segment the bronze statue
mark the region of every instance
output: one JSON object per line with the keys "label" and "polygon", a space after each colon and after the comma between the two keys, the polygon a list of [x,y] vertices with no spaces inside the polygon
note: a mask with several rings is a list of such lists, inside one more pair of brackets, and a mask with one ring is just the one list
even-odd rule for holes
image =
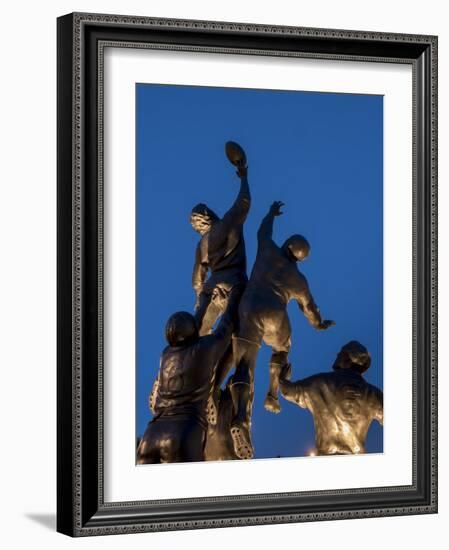
{"label": "bronze statue", "polygon": [[166,338],[169,344],[162,353],[159,373],[150,397],[150,405],[154,412],[154,417],[149,423],[138,448],[137,464],[184,462],[204,460],[204,445],[207,426],[206,415],[206,404],[211,391],[216,365],[230,344],[241,290],[234,288],[227,297],[227,308],[217,328],[212,334],[200,336],[197,323],[193,315],[187,312],[177,312],[170,317],[166,326]]}
{"label": "bronze statue", "polygon": [[290,381],[291,365],[287,364],[283,367],[280,378],[280,392],[286,399],[310,411],[314,419],[317,455],[356,454],[364,453],[366,436],[372,420],[376,420],[383,425],[383,392],[363,379],[363,374],[369,367],[371,363],[370,355],[365,347],[355,340],[342,347],[333,366],[333,372],[319,374],[294,382]]}
{"label": "bronze statue", "polygon": [[248,214],[251,200],[247,174],[246,156],[243,150],[236,142],[226,142],[226,152],[229,159],[237,168],[237,174],[241,181],[238,195],[234,203],[221,219],[206,205],[201,203],[197,205],[192,209],[190,220],[193,229],[202,236],[197,247],[192,278],[192,284],[196,294],[195,316],[201,336],[209,333],[226,306],[221,299],[215,300],[218,291],[223,296],[227,296],[234,287],[245,285],[247,281],[245,244],[243,234],[243,226]]}
{"label": "bronze statue", "polygon": [[272,239],[274,218],[281,215],[282,202],[273,202],[258,231],[258,248],[256,260],[249,280],[239,306],[239,326],[237,335],[233,340],[233,352],[236,368],[231,389],[236,411],[231,428],[236,453],[239,458],[252,458],[253,452],[250,431],[252,402],[251,395],[257,355],[262,341],[273,348],[270,363],[270,384],[265,401],[265,409],[276,413],[280,411],[278,396],[279,378],[280,369],[287,363],[291,342],[291,329],[286,307],[290,300],[296,300],[300,308],[312,326],[319,330],[324,330],[333,325],[333,321],[323,320],[310,292],[306,278],[299,271],[296,264],[306,258],[310,251],[310,245],[302,235],[291,235],[280,248]]}

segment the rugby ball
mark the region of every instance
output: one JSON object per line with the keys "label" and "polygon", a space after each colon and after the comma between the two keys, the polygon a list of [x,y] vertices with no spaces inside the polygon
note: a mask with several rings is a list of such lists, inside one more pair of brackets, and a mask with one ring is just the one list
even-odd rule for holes
{"label": "rugby ball", "polygon": [[244,151],[241,146],[237,143],[232,141],[228,141],[225,145],[225,149],[226,155],[229,160],[232,164],[236,166],[243,162],[244,165],[246,165],[246,156]]}

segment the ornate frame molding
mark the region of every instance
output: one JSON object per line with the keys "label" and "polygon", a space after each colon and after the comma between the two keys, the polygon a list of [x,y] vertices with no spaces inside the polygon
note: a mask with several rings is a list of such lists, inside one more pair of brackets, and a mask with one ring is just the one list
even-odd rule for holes
{"label": "ornate frame molding", "polygon": [[[430,513],[437,512],[437,38],[433,36],[246,24],[76,13],[58,19],[58,531],[75,536],[186,529]],[[414,444],[413,483],[410,487],[393,487],[300,493],[242,495],[230,497],[113,503],[104,503],[102,461],[103,445],[103,342],[102,338],[103,316],[103,56],[104,46],[200,51],[234,54],[289,56],[413,64],[413,162],[414,214],[413,294],[414,298],[413,341]],[[256,502],[275,503],[285,502],[284,513],[265,513]],[[83,421],[87,411],[97,416],[96,430],[88,429]],[[207,517],[207,504],[222,505],[221,517]],[[95,102],[97,120],[89,122],[83,113]],[[96,300],[96,318],[85,313],[88,300]],[[151,510],[163,505],[174,508],[166,517]],[[321,503],[323,497],[337,504],[334,511],[325,510]],[[179,31],[197,43],[176,42]],[[96,326],[94,340],[86,330],[93,322]],[[95,235],[95,243],[87,246],[85,234]],[[129,38],[137,29],[140,35],[134,41]],[[298,511],[285,511],[292,508],[293,498]],[[148,34],[148,39],[142,42],[142,32]],[[300,498],[309,504],[300,506]]]}

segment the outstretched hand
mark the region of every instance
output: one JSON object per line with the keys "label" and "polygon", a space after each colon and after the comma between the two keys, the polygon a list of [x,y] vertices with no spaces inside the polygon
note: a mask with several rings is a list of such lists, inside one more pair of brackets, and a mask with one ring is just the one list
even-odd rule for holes
{"label": "outstretched hand", "polygon": [[331,320],[324,320],[317,326],[317,330],[325,330],[332,326],[336,325],[335,321]]}
{"label": "outstretched hand", "polygon": [[275,201],[271,206],[269,211],[271,215],[276,216],[276,217],[282,215],[281,209],[284,205],[284,203],[280,201]]}

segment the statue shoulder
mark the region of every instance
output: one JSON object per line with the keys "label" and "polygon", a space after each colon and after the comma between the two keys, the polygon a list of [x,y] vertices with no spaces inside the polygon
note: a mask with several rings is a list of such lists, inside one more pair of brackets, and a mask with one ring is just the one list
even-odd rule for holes
{"label": "statue shoulder", "polygon": [[295,279],[296,283],[300,290],[301,289],[307,289],[308,287],[308,283],[307,278],[303,274],[298,268],[296,264],[291,264],[291,261],[290,263],[291,267],[290,268],[292,275]]}
{"label": "statue shoulder", "polygon": [[371,384],[367,383],[369,393],[372,397],[374,400],[382,402],[383,400],[383,391],[377,387]]}
{"label": "statue shoulder", "polygon": [[312,375],[301,380],[301,385],[305,388],[310,388],[317,387],[321,385],[326,385],[333,380],[332,373],[318,373],[313,375]]}

